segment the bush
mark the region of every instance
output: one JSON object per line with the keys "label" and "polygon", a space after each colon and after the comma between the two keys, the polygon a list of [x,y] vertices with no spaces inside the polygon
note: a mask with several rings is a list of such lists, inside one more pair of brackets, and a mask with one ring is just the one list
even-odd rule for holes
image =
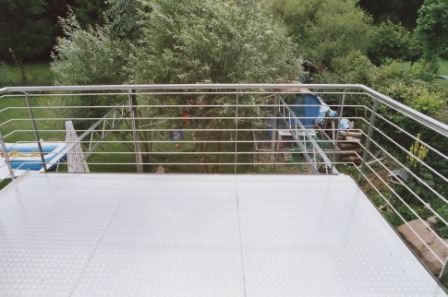
{"label": "bush", "polygon": [[436,117],[439,112],[442,112],[448,98],[446,92],[438,88],[434,88],[428,85],[422,84],[410,84],[404,81],[400,82],[394,82],[386,86],[380,88],[380,91],[384,94],[414,109],[432,117]]}
{"label": "bush", "polygon": [[414,50],[418,48],[413,43],[415,39],[412,39],[409,31],[401,25],[394,24],[388,21],[389,22],[384,23],[377,27],[373,36],[374,41],[368,51],[368,56],[375,65],[389,64],[392,60],[404,59],[402,60],[412,60],[415,55]]}
{"label": "bush", "polygon": [[365,54],[370,47],[372,40],[372,34],[375,28],[372,24],[372,20],[357,4],[358,0],[334,1],[317,1],[295,0],[278,0],[272,1],[273,5],[272,11],[276,17],[283,20],[288,28],[288,32],[299,46],[300,51],[306,59],[318,64],[328,67],[333,59],[347,55],[350,51],[357,50]]}
{"label": "bush", "polygon": [[358,50],[354,50],[346,55],[335,58],[331,62],[329,70],[319,74],[316,78],[319,83],[343,83],[372,85],[376,78],[376,68],[362,52]]}
{"label": "bush", "polygon": [[[438,231],[439,235],[445,238],[448,238],[448,226],[445,226],[442,222],[438,221],[436,224],[436,230]],[[448,207],[447,205],[443,205],[437,209],[437,212],[446,220],[448,220]]]}

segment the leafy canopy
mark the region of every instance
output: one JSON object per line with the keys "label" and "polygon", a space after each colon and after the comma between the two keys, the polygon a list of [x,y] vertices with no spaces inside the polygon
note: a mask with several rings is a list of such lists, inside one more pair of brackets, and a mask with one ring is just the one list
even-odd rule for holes
{"label": "leafy canopy", "polygon": [[[127,82],[146,83],[197,83],[212,82],[216,83],[271,82],[288,79],[297,79],[301,73],[301,61],[293,43],[282,26],[274,22],[266,8],[256,1],[242,0],[223,1],[219,0],[206,0],[202,1],[186,0],[177,1],[169,0],[140,1],[136,0],[127,3],[121,0],[109,0],[108,21],[105,25],[83,30],[72,16],[63,22],[66,37],[59,39],[52,67],[60,84],[118,84]],[[201,110],[201,116],[227,116],[235,111],[210,107]],[[215,120],[201,122],[202,127],[234,127],[234,121]],[[138,97],[139,103],[156,104],[161,100],[179,103],[177,98],[157,98],[143,95]],[[196,150],[222,150],[221,144],[197,145]],[[100,110],[81,109],[88,114],[70,116],[77,117],[99,117]],[[218,105],[234,102],[235,98],[221,96],[213,99]],[[212,139],[222,140],[234,137],[227,131],[213,134]],[[95,104],[92,99],[76,98],[72,103],[76,105]],[[151,118],[156,110],[139,109],[138,114]],[[240,112],[241,117],[248,111],[251,115],[264,113],[259,107]],[[143,140],[154,139],[155,135],[141,131],[139,138]],[[201,139],[207,136],[198,132],[193,135],[194,139]],[[254,97],[240,98],[240,102],[253,102]],[[152,125],[156,123],[139,121],[140,125]],[[177,122],[169,122],[165,128],[172,128]],[[219,168],[215,167],[204,170],[216,172]],[[149,145],[141,149],[145,151],[152,150]],[[139,18],[126,18],[133,13]],[[250,123],[240,123],[240,128],[243,128]],[[207,103],[209,98],[199,98]],[[134,32],[134,28],[142,29]],[[196,122],[191,125],[200,125]]]}
{"label": "leafy canopy", "polygon": [[371,46],[368,51],[368,55],[372,62],[377,66],[381,65],[388,64],[394,60],[409,60],[413,62],[417,61],[421,55],[421,50],[418,41],[413,34],[400,24],[394,24],[390,21],[386,21],[376,27],[372,36],[373,41]]}
{"label": "leafy canopy", "polygon": [[288,28],[290,34],[299,46],[301,52],[305,58],[328,67],[334,58],[343,56],[352,51],[359,51],[365,55],[370,45],[373,26],[371,24],[371,19],[364,11],[357,7],[357,0],[317,0],[313,1],[301,0],[283,0],[275,1],[271,0],[274,13],[284,21]]}
{"label": "leafy canopy", "polygon": [[[54,55],[53,69],[60,84],[121,83],[127,82],[150,83],[249,82],[274,82],[285,79],[297,79],[301,71],[299,56],[291,39],[287,36],[283,27],[275,23],[264,6],[255,1],[231,1],[209,0],[201,1],[187,0],[177,1],[171,0],[137,1],[109,0],[108,21],[105,25],[83,30],[73,15],[63,22],[66,37],[59,39]],[[139,17],[126,18],[131,14]]]}
{"label": "leafy canopy", "polygon": [[186,83],[209,82],[219,83],[240,82],[275,82],[281,79],[296,79],[300,73],[300,61],[292,40],[286,36],[284,29],[273,21],[270,15],[262,5],[256,1],[249,0],[241,1],[233,0],[229,1],[209,0],[202,1],[188,0],[156,0],[151,3],[153,9],[148,15],[149,21],[146,25],[143,36],[132,60],[134,69],[133,77],[135,82],[144,83]]}
{"label": "leafy canopy", "polygon": [[66,38],[60,38],[53,54],[52,70],[55,74],[55,79],[57,84],[71,85],[98,84],[118,84],[123,83],[127,80],[128,74],[124,68],[127,63],[128,53],[127,48],[120,40],[112,37],[109,26],[100,27],[83,30],[80,26],[73,13],[71,13],[68,18],[62,21],[62,24]]}
{"label": "leafy canopy", "polygon": [[436,59],[448,45],[448,2],[445,0],[425,0],[424,4],[419,12],[419,17],[417,23],[417,31],[422,41],[424,53],[424,59],[429,63],[431,68],[436,67]]}

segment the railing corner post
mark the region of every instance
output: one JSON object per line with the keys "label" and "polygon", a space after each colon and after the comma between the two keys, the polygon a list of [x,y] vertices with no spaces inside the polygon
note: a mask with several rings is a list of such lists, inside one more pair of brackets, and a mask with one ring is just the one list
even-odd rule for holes
{"label": "railing corner post", "polygon": [[36,121],[32,107],[31,101],[28,92],[25,92],[25,94],[26,102],[30,118],[35,136],[41,159],[42,163],[42,166],[45,173],[47,172],[47,167],[45,159],[45,155],[42,148],[41,140],[39,134],[39,130],[38,130]]}
{"label": "railing corner post", "polygon": [[448,256],[445,260],[445,262],[440,273],[438,279],[439,277],[439,280],[443,282],[448,276]]}
{"label": "railing corner post", "polygon": [[361,165],[359,179],[358,177],[358,182],[360,182],[361,181],[365,171],[368,154],[369,154],[370,150],[371,139],[373,134],[373,127],[375,123],[377,113],[379,104],[379,100],[375,96],[374,101],[374,103],[371,116],[369,123],[369,125],[367,137]]}
{"label": "railing corner post", "polygon": [[14,171],[13,170],[7,149],[7,148],[4,141],[2,133],[0,131],[0,141],[1,149],[3,152],[5,163],[7,167],[10,174],[11,180],[14,181],[15,179]]}
{"label": "railing corner post", "polygon": [[136,162],[137,172],[139,173],[143,173],[143,161],[141,149],[140,138],[139,134],[137,130],[138,129],[138,125],[136,119],[138,117],[137,110],[137,98],[135,92],[131,89],[129,89],[128,94],[129,100],[129,104],[131,120],[132,130],[134,141],[134,147],[136,158]]}

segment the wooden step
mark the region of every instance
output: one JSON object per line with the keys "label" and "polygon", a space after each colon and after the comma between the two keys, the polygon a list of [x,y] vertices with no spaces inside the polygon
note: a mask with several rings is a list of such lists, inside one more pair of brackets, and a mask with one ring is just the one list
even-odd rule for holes
{"label": "wooden step", "polygon": [[285,152],[283,153],[284,159],[284,161],[293,161],[292,154],[289,152]]}

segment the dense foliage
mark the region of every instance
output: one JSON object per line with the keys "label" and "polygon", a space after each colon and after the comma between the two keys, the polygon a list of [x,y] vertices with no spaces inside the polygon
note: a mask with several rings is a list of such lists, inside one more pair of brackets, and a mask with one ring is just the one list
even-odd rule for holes
{"label": "dense foliage", "polygon": [[56,83],[69,85],[98,84],[117,84],[124,83],[128,78],[128,74],[125,70],[129,53],[127,49],[119,39],[115,39],[111,35],[109,27],[99,27],[96,29],[83,30],[72,13],[68,19],[64,20],[63,24],[66,37],[58,40],[58,44],[55,48],[54,57],[52,65],[55,75]]}
{"label": "dense foliage", "polygon": [[[296,45],[301,57],[314,63],[322,69],[336,72],[334,59],[345,59],[355,51],[366,56],[377,66],[386,65],[396,60],[417,62],[423,52],[429,69],[434,69],[437,56],[447,56],[445,43],[446,37],[446,0],[393,0],[389,1],[379,0],[368,1],[360,0],[279,0],[247,1],[215,1],[233,7],[248,7],[244,15],[250,11],[251,7],[264,7],[264,14],[271,16],[284,24],[278,24],[271,20],[261,27],[253,26],[247,27],[251,30],[271,32],[275,35],[275,30],[286,30]],[[70,37],[61,29],[58,17],[66,18],[68,6],[74,11],[79,28],[87,32],[102,31],[106,28],[111,39],[130,40],[133,45],[138,45],[143,29],[148,27],[148,23],[142,22],[142,17],[149,16],[154,6],[169,6],[169,2],[163,5],[159,1],[145,0],[134,1],[116,0],[97,0],[93,1],[79,0],[38,0],[29,5],[24,0],[12,1],[1,0],[3,4],[1,13],[6,24],[0,27],[3,31],[0,53],[0,60],[13,60],[9,47],[13,48],[16,61],[45,57],[55,40],[56,35]],[[193,14],[193,18],[204,18],[210,28],[216,25],[211,16],[218,20],[223,18],[217,13],[206,15],[197,15]],[[12,46],[3,40],[8,38],[22,41],[23,46]],[[31,28],[26,29],[20,24],[30,19],[34,22]],[[190,1],[195,5],[210,6],[210,1]],[[15,38],[27,33],[30,38]],[[417,17],[419,22],[416,35],[412,30],[417,26]],[[179,6],[184,5],[185,1],[179,1]],[[214,36],[205,34],[203,38]],[[222,35],[221,41],[228,36]],[[273,23],[275,28],[269,28]],[[249,49],[245,47],[246,55]]]}
{"label": "dense foliage", "polygon": [[315,1],[295,0],[283,0],[279,1],[272,1],[273,12],[280,18],[283,19],[291,35],[299,46],[301,52],[305,58],[326,67],[330,66],[332,59],[343,56],[351,51],[356,50],[366,54],[371,44],[373,29],[370,17],[363,11],[357,7],[355,0],[332,1],[324,0]]}
{"label": "dense foliage", "polygon": [[[101,84],[120,83],[132,81],[142,83],[156,82],[161,83],[179,82],[186,83],[209,82],[275,82],[282,79],[297,79],[300,74],[300,57],[293,43],[281,26],[275,24],[269,14],[262,5],[249,1],[237,3],[209,0],[199,3],[195,1],[152,1],[151,9],[137,8],[138,1],[128,1],[126,6],[119,6],[122,1],[109,1],[114,4],[108,12],[112,20],[100,27],[83,30],[73,14],[63,22],[66,37],[59,39],[55,52],[53,66],[58,83],[71,84]],[[127,10],[132,2],[131,11],[136,11],[140,16],[132,21],[120,15],[123,11],[120,7]],[[144,30],[135,32],[137,26]],[[125,33],[133,31],[132,36]]]}
{"label": "dense foliage", "polygon": [[373,42],[372,43],[368,50],[368,56],[374,64],[378,66],[390,63],[395,60],[405,60],[415,62],[421,57],[421,49],[418,40],[405,28],[400,24],[394,24],[387,20],[386,22],[382,23],[375,28],[372,37]]}
{"label": "dense foliage", "polygon": [[269,14],[261,5],[254,1],[227,1],[207,0],[199,2],[187,0],[179,1],[170,0],[166,1],[153,1],[153,11],[149,13],[148,20],[143,36],[133,58],[134,70],[133,78],[136,82],[175,83],[186,83],[209,82],[219,83],[238,82],[275,82],[281,79],[296,79],[300,73],[300,60],[291,39],[287,37],[284,30],[273,22]]}
{"label": "dense foliage", "polygon": [[[264,6],[254,1],[232,1],[208,0],[200,2],[189,0],[152,1],[149,8],[137,1],[124,2],[119,0],[111,1],[113,5],[108,12],[111,21],[100,27],[83,30],[73,15],[63,23],[66,37],[59,40],[56,49],[52,66],[59,84],[118,84],[126,82],[145,83],[189,83],[272,82],[288,79],[297,79],[301,74],[301,60],[292,39],[288,37],[283,27],[274,22],[271,16]],[[234,125],[233,122],[223,120],[203,121],[201,125],[206,128],[220,128]],[[232,111],[215,108],[203,108],[202,116],[223,116]],[[219,144],[197,145],[196,150],[212,150],[219,151],[223,149]],[[138,103],[157,104],[159,99],[148,96],[139,96]],[[226,132],[218,132],[211,136],[218,141],[231,138],[233,134]],[[84,117],[99,117],[98,110],[81,110]],[[120,15],[124,11],[135,11],[139,18],[127,19]],[[224,104],[235,99],[223,96],[212,102]],[[144,140],[152,139],[154,135],[142,132],[139,137]],[[264,112],[254,107],[254,109],[241,111],[242,117],[244,112],[259,113]],[[206,167],[205,172],[217,172],[218,166]],[[83,104],[84,97],[73,99],[75,105]],[[196,132],[193,138],[198,139],[208,137]],[[145,110],[145,117],[151,117],[154,110]],[[90,98],[88,104],[96,104],[95,100],[105,100],[101,97],[94,100]],[[250,104],[254,98],[240,98]],[[158,123],[141,122],[142,125],[153,125]],[[173,126],[167,128],[177,128],[178,123],[173,122]],[[200,101],[208,102],[204,96]],[[135,27],[143,30],[133,31]],[[150,145],[145,150],[151,150]]]}
{"label": "dense foliage", "polygon": [[444,0],[425,0],[424,4],[419,12],[417,31],[422,41],[424,52],[424,59],[429,65],[429,69],[437,69],[436,60],[440,55],[448,46],[448,2]]}

